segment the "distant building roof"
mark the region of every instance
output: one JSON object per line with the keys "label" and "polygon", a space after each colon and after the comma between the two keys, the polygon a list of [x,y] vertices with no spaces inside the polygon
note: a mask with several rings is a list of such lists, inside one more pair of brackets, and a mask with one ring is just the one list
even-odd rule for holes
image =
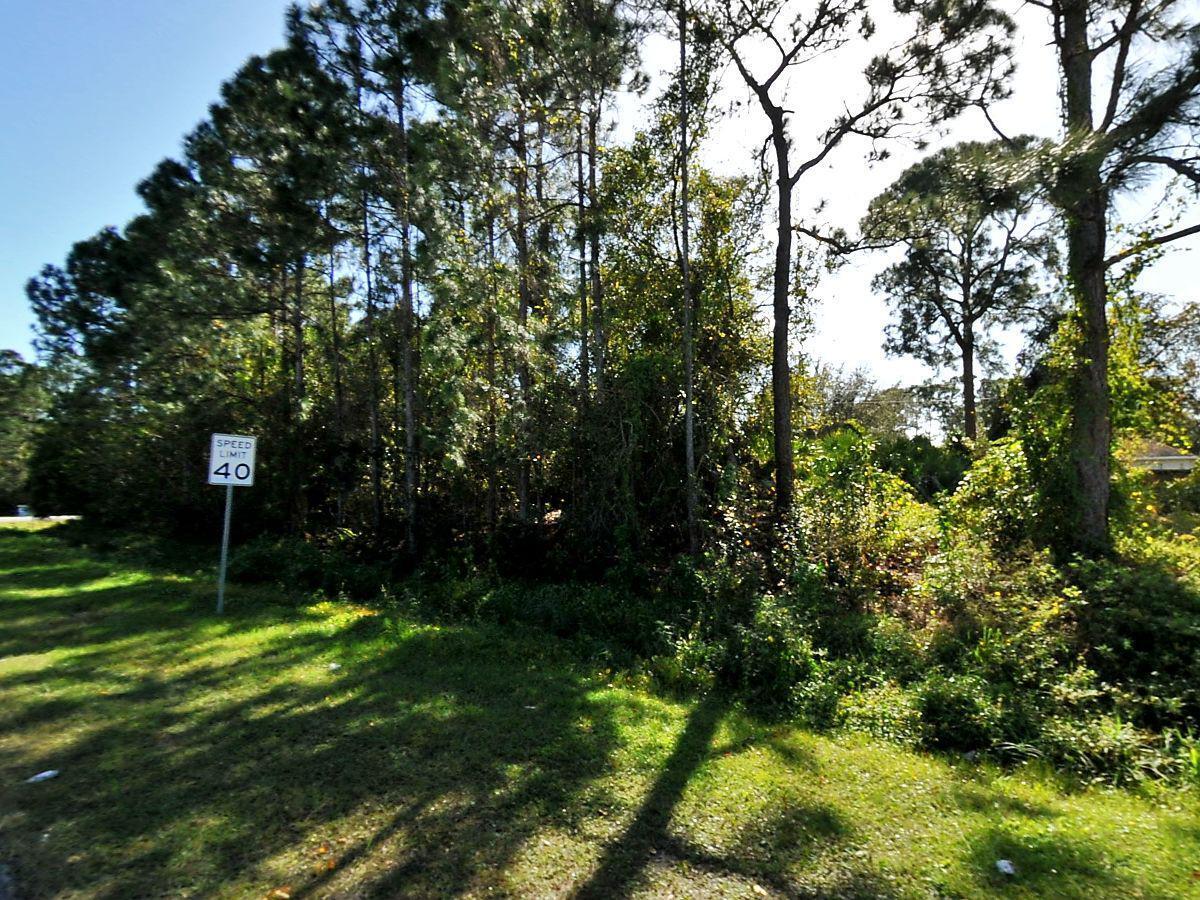
{"label": "distant building roof", "polygon": [[1146,441],[1136,449],[1132,460],[1134,465],[1155,472],[1189,472],[1196,467],[1199,457],[1157,441]]}

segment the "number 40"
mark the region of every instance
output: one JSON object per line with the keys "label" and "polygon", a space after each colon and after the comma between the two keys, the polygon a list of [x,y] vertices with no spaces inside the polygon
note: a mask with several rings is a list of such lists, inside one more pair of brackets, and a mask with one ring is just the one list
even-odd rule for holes
{"label": "number 40", "polygon": [[250,468],[248,464],[244,463],[240,463],[235,466],[231,475],[229,462],[225,462],[215,469],[213,474],[223,478],[228,478],[232,477],[238,480],[244,480],[248,478],[250,474]]}

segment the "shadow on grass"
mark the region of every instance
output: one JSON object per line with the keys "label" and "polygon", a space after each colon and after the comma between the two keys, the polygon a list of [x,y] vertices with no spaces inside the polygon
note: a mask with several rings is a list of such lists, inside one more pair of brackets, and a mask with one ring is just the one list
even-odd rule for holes
{"label": "shadow on grass", "polygon": [[[509,860],[545,818],[570,805],[576,793],[605,771],[616,738],[611,706],[588,699],[593,685],[582,675],[544,657],[543,647],[475,629],[415,628],[396,635],[375,615],[338,628],[317,627],[299,611],[238,612],[219,625],[161,580],[90,592],[83,599],[69,590],[97,577],[89,566],[62,565],[42,578],[5,579],[16,592],[34,582],[64,588],[65,594],[0,601],[0,653],[18,661],[54,648],[72,651],[48,669],[0,671],[5,734],[34,734],[5,768],[4,806],[17,810],[23,839],[14,847],[22,896],[45,896],[78,890],[109,897],[212,892],[223,886],[288,879],[296,896],[323,889],[344,890],[348,868],[355,893],[461,894],[477,880],[498,883]],[[263,639],[223,654],[220,641],[245,637],[266,618],[274,625]],[[304,843],[324,832],[344,839],[317,860]],[[19,772],[59,768],[61,777],[37,786],[18,783]],[[344,659],[341,671],[328,671],[329,658]],[[388,864],[376,872],[382,848]]]}
{"label": "shadow on grass", "polygon": [[672,814],[691,778],[709,754],[713,737],[726,710],[725,702],[710,696],[695,706],[672,753],[632,822],[623,834],[606,851],[598,867],[589,880],[575,894],[576,900],[594,900],[625,895],[642,875],[651,855],[668,840],[668,828]]}
{"label": "shadow on grass", "polygon": [[[695,774],[713,757],[733,755],[759,745],[774,749],[778,729],[763,733],[743,735],[729,744],[713,747],[713,739],[730,706],[721,697],[709,696],[695,706],[669,757],[633,819],[620,836],[610,844],[590,878],[572,895],[577,900],[596,900],[628,896],[650,878],[653,870],[664,866],[697,870],[719,879],[735,878],[770,885],[777,894],[789,897],[891,897],[893,890],[870,872],[849,870],[836,881],[808,891],[791,883],[786,869],[809,860],[818,848],[846,840],[851,831],[836,810],[822,804],[792,804],[765,819],[742,835],[731,850],[723,853],[704,848],[682,836],[682,829],[671,828],[672,818]],[[807,758],[800,764],[812,770],[813,761]]]}
{"label": "shadow on grass", "polygon": [[[63,829],[82,856],[68,869],[38,866],[43,875],[59,871],[67,883],[46,883],[47,893],[104,881],[106,896],[143,895],[181,887],[160,880],[186,856],[196,854],[200,870],[185,869],[190,883],[212,887],[234,881],[323,827],[358,815],[367,823],[386,819],[353,847],[340,848],[338,870],[399,835],[394,876],[425,892],[458,893],[478,874],[498,873],[546,811],[567,805],[580,785],[605,767],[612,736],[608,723],[595,720],[585,736],[574,726],[594,713],[576,680],[486,664],[454,665],[452,659],[488,650],[454,634],[424,634],[406,640],[381,661],[349,663],[354,672],[325,687],[275,685],[234,702],[223,699],[197,711],[209,691],[216,694],[270,665],[293,665],[326,649],[317,641],[298,641],[291,650],[220,671],[191,672],[186,688],[171,679],[144,679],[132,691],[103,700],[105,725],[29,767],[62,769],[62,777],[41,787],[36,804],[26,808],[29,830],[42,833]],[[545,706],[534,714],[517,701],[528,690]],[[504,823],[484,841],[477,839],[484,820]],[[73,677],[88,678],[87,667],[79,667]],[[42,711],[56,717],[62,711],[52,705]]]}
{"label": "shadow on grass", "polygon": [[1000,813],[1019,816],[1028,819],[1042,819],[1058,817],[1059,813],[1049,806],[1002,794],[991,787],[986,789],[978,784],[960,783],[954,789],[952,794],[956,804],[962,808],[986,814]]}
{"label": "shadow on grass", "polygon": [[[337,607],[320,615],[284,606],[254,607],[258,594],[238,591],[226,619],[213,617],[207,592],[167,575],[88,590],[96,570],[39,540],[0,541],[0,566],[14,566],[12,546],[19,545],[27,571],[5,576],[0,604],[0,684],[0,803],[5,826],[0,855],[12,855],[21,896],[258,895],[285,883],[291,896],[435,896],[514,892],[513,873],[537,853],[534,894],[569,892],[572,861],[541,853],[540,842],[552,833],[597,833],[587,814],[631,739],[625,726],[647,715],[635,694],[609,691],[567,661],[558,643],[495,628],[418,626]],[[722,880],[753,881],[789,897],[890,897],[896,888],[849,853],[856,810],[789,798],[715,850],[674,819],[682,804],[695,808],[694,783],[719,792],[713,759],[762,748],[805,776],[819,777],[817,763],[781,729],[751,725],[714,696],[694,706],[643,795],[634,801],[575,896],[617,897],[676,878],[687,878],[687,891],[720,893]],[[990,890],[995,858],[1013,858],[1024,883],[1053,896],[1063,872],[1103,894],[1136,888],[1107,874],[1091,849],[1067,840],[1029,846],[1000,826],[969,835],[969,863]],[[965,783],[955,803],[987,813],[998,801],[984,787]],[[1024,819],[1045,817],[1050,811],[1016,801],[1000,813]],[[32,771],[60,768],[61,777],[35,786],[21,783]]]}
{"label": "shadow on grass", "polygon": [[[1018,835],[1001,826],[984,830],[971,838],[971,857],[974,871],[980,872],[978,884],[998,893],[1016,884],[1033,896],[1083,897],[1088,896],[1141,896],[1145,893],[1127,879],[1112,872],[1102,854],[1082,840],[1060,830],[1050,834]],[[1016,875],[1010,877],[999,872],[995,866],[998,860],[1008,860],[1014,864]]]}

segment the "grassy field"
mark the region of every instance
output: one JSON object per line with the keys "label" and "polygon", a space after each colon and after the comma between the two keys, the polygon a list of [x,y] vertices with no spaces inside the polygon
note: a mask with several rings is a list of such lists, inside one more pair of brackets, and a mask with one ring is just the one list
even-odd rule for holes
{"label": "grassy field", "polygon": [[[614,683],[611,676],[580,666],[554,641],[486,628],[432,626],[344,604],[283,605],[268,591],[233,588],[227,617],[213,616],[211,582],[111,561],[68,546],[49,532],[0,530],[0,854],[22,898],[172,896],[256,897],[509,895],[520,896],[1200,897],[1200,806],[1195,792],[1073,791],[1035,771],[1012,773],[903,751],[892,746],[762,724],[718,701],[674,702]],[[24,783],[31,774],[53,767],[62,774],[43,783]],[[1002,857],[1017,866],[1014,878],[995,871]]]}

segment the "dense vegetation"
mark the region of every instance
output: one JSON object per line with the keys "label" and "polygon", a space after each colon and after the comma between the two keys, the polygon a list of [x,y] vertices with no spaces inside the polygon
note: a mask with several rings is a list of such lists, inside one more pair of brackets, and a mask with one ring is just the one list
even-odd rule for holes
{"label": "dense vegetation", "polygon": [[[226,85],[207,119],[138,188],[146,213],[73,246],[63,267],[47,266],[27,289],[38,318],[39,367],[5,362],[0,401],[22,414],[5,418],[4,500],[184,540],[212,534],[221,499],[202,477],[210,432],[260,436],[259,483],[238,494],[236,576],[405,606],[422,617],[515,622],[578,638],[592,651],[675,690],[713,692],[821,726],[846,725],[913,746],[1050,761],[1092,779],[1200,778],[1200,551],[1194,546],[1200,475],[1162,484],[1129,463],[1139,440],[1197,447],[1196,312],[1169,312],[1137,282],[1165,245],[1197,232],[1163,216],[1133,227],[1111,212],[1116,196],[1134,192],[1181,210],[1200,180],[1190,142],[1200,126],[1200,43],[1184,5],[1047,0],[1052,30],[1036,15],[1018,22],[988,3],[900,2],[877,32],[866,0],[837,0],[795,10],[775,2],[640,5],[608,0],[333,0],[290,13],[285,48],[249,61]],[[958,369],[958,387],[887,388],[823,367],[803,341],[826,269],[888,247],[895,252],[874,284],[894,306],[888,349]],[[796,185],[863,142],[875,159],[965,113],[984,113],[997,138],[941,149],[914,165],[873,202],[855,234],[793,217]],[[1013,42],[1049,38],[1060,51],[1064,133],[1009,137],[990,111],[1009,91]],[[760,165],[701,165],[725,76],[747,87],[768,139]],[[818,59],[864,51],[869,59],[834,120],[796,123],[786,89]],[[619,91],[644,87],[637,52],[654,32],[677,42],[679,64],[628,141],[609,142]],[[1029,328],[1017,376],[995,367],[999,326]],[[937,442],[912,433],[916,410],[944,410]]]}
{"label": "dense vegetation", "polygon": [[[37,536],[0,528],[0,852],[22,898],[184,896],[255,898],[440,896],[581,897],[659,896],[902,898],[1193,896],[1199,839],[1193,795],[1153,784],[1138,792],[1073,787],[1035,763],[1016,771],[912,752],[863,735],[822,735],[749,717],[718,694],[695,701],[658,697],[619,672],[581,660],[565,643],[511,627],[422,623],[403,612],[335,602],[287,604],[278,588],[234,585],[226,618],[213,617],[211,569],[197,574],[70,547],[60,526]],[[30,772],[59,771],[50,781],[26,785]],[[998,858],[1016,866],[1013,878],[996,871]]]}

